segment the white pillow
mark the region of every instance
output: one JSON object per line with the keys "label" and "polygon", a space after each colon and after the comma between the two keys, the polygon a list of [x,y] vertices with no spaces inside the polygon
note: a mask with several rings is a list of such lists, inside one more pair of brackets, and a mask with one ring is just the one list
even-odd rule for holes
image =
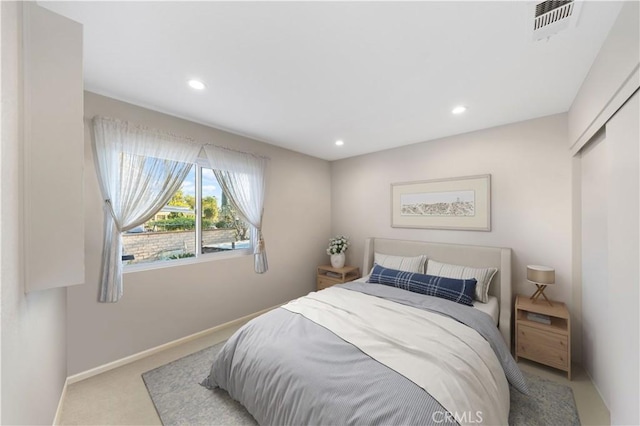
{"label": "white pillow", "polygon": [[430,259],[427,266],[426,274],[448,278],[465,279],[475,278],[477,282],[475,293],[475,298],[481,302],[488,303],[488,296],[489,286],[493,277],[497,271],[497,268],[477,268],[459,265],[441,263]]}
{"label": "white pillow", "polygon": [[396,256],[383,254],[375,252],[374,255],[374,263],[386,268],[415,273],[424,273],[424,267],[427,256],[421,255],[413,257]]}

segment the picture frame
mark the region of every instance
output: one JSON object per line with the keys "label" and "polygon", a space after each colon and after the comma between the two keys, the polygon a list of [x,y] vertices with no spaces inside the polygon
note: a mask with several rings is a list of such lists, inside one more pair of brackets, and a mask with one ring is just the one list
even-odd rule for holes
{"label": "picture frame", "polygon": [[398,228],[418,228],[481,231],[491,231],[491,174],[479,175],[411,182],[391,183],[391,227]]}

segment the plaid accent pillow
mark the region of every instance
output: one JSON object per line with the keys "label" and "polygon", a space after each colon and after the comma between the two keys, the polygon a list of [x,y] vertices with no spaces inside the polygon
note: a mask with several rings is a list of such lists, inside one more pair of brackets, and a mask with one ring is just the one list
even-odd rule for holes
{"label": "plaid accent pillow", "polygon": [[367,283],[383,284],[418,293],[442,298],[465,305],[472,306],[474,298],[477,281],[473,278],[469,279],[456,279],[408,272],[385,268],[379,265],[375,264]]}

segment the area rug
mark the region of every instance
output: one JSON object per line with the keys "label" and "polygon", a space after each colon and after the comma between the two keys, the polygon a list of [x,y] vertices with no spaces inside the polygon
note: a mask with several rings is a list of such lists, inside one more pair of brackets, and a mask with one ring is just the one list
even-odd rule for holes
{"label": "area rug", "polygon": [[[257,425],[255,419],[238,403],[229,397],[227,393],[219,389],[214,391],[208,390],[199,384],[208,374],[214,358],[224,343],[220,343],[147,372],[142,377],[161,420],[164,425]],[[517,426],[580,425],[579,419],[572,390],[570,387],[524,372],[529,384],[530,395],[523,395],[512,389],[509,423]]]}

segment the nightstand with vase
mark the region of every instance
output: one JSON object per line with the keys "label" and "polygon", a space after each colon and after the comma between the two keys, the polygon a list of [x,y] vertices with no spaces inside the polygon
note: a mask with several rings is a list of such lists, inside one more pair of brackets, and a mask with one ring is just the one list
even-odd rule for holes
{"label": "nightstand with vase", "polygon": [[317,289],[318,291],[334,285],[343,283],[360,278],[360,271],[358,267],[349,266],[345,266],[345,253],[349,247],[348,238],[343,235],[339,235],[330,239],[330,242],[326,252],[330,257],[331,265],[325,265],[317,267]]}

